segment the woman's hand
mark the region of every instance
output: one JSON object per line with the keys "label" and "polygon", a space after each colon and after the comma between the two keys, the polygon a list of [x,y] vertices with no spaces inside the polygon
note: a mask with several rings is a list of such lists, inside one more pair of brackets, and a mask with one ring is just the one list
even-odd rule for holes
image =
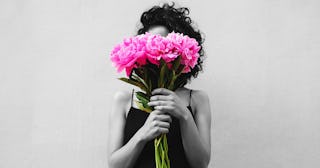
{"label": "woman's hand", "polygon": [[144,124],[139,130],[138,133],[141,137],[143,141],[149,141],[155,138],[161,134],[169,132],[170,124],[172,121],[171,116],[162,111],[156,110],[155,110],[151,112]]}
{"label": "woman's hand", "polygon": [[180,120],[181,119],[186,117],[188,109],[187,108],[183,103],[181,99],[176,95],[176,93],[170,90],[163,88],[158,88],[154,90],[153,89],[152,94],[153,95],[150,99],[150,102],[147,104],[150,106],[154,106],[154,109],[166,112],[172,115]]}

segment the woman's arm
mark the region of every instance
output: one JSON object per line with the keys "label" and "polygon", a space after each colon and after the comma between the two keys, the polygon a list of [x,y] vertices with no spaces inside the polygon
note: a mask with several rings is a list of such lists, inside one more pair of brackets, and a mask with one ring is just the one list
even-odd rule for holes
{"label": "woman's arm", "polygon": [[152,111],[146,120],[144,124],[126,144],[122,146],[123,139],[123,135],[126,119],[125,115],[127,110],[126,110],[125,106],[129,101],[131,97],[125,94],[121,93],[117,93],[115,97],[115,103],[112,111],[109,117],[110,129],[108,149],[108,163],[110,168],[131,168],[134,164],[141,152],[147,142],[153,139],[161,134],[169,132],[170,124],[172,121],[170,115],[164,113],[164,112],[156,110]]}
{"label": "woman's arm", "polygon": [[211,132],[210,130],[211,126],[211,113],[210,108],[209,99],[206,93],[202,91],[194,91],[193,98],[193,103],[195,111],[195,118],[193,118],[189,110],[184,117],[180,119],[180,123],[182,139],[183,144],[186,154],[187,158],[192,166],[192,167],[197,168],[207,168],[210,160],[211,148],[210,138]]}
{"label": "woman's arm", "polygon": [[180,98],[173,92],[167,89],[163,88],[159,88],[152,92],[153,96],[149,99],[152,101],[147,104],[150,106],[154,106],[155,109],[167,112],[172,115],[179,119],[180,123],[182,139],[183,144],[186,154],[188,160],[192,167],[197,168],[206,168],[210,160],[211,146],[210,142],[211,114],[210,108],[209,99],[206,93],[202,91],[195,91],[192,97],[193,102],[195,109],[195,118],[194,120],[190,112]]}
{"label": "woman's arm", "polygon": [[109,116],[109,132],[108,154],[109,158],[108,159],[108,163],[110,168],[129,168],[133,165],[143,148],[145,144],[140,135],[136,134],[122,147],[123,137],[123,132],[125,124],[126,118],[125,120],[126,109],[127,105],[130,100],[130,95],[123,92],[116,93],[114,98],[115,100],[112,110]]}

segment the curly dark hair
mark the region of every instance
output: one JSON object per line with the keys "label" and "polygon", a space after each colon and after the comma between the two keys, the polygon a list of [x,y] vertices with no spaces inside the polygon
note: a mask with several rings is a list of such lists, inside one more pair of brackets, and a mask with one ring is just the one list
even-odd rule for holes
{"label": "curly dark hair", "polygon": [[183,86],[188,83],[191,79],[191,77],[196,78],[199,72],[203,70],[202,66],[204,57],[203,43],[204,41],[200,31],[195,29],[192,25],[193,22],[189,16],[190,10],[186,7],[174,8],[175,3],[173,1],[171,6],[167,3],[165,3],[161,6],[154,6],[150,9],[142,13],[140,20],[142,27],[138,30],[137,35],[143,34],[148,31],[148,29],[154,26],[158,25],[165,26],[170,32],[174,31],[175,32],[181,33],[195,39],[198,43],[200,47],[199,54],[200,56],[197,61],[197,65],[191,69],[191,72],[180,75],[180,77],[184,83],[182,83],[182,87]]}

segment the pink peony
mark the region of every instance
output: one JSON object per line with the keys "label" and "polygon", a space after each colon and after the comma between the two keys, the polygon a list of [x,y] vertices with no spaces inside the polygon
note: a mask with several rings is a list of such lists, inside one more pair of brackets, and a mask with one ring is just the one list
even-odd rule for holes
{"label": "pink peony", "polygon": [[115,46],[111,52],[110,56],[111,62],[112,60],[113,65],[117,67],[117,72],[121,72],[124,68],[126,71],[127,76],[129,76],[133,68],[140,66],[145,65],[147,57],[145,51],[145,47],[147,43],[147,35],[140,35],[138,36],[129,38],[125,38],[122,43]]}
{"label": "pink peony", "polygon": [[167,38],[169,39],[177,52],[178,54],[182,56],[181,63],[181,64],[185,65],[183,72],[184,73],[190,72],[190,67],[193,68],[197,63],[198,57],[199,59],[199,54],[200,46],[198,46],[198,42],[194,39],[182,34],[173,32],[173,33],[168,34]]}
{"label": "pink peony", "polygon": [[115,46],[110,54],[110,58],[113,63],[113,65],[117,67],[117,72],[121,72],[124,68],[128,77],[133,69],[134,68],[139,67],[145,65],[148,61],[153,64],[158,65],[160,64],[160,60],[163,59],[167,64],[171,66],[171,62],[176,59],[180,54],[181,58],[181,64],[185,66],[183,73],[189,72],[196,65],[198,60],[200,47],[195,39],[194,39],[182,34],[173,32],[168,34],[166,38],[159,35],[153,35],[147,32],[147,33],[124,39],[122,43]]}

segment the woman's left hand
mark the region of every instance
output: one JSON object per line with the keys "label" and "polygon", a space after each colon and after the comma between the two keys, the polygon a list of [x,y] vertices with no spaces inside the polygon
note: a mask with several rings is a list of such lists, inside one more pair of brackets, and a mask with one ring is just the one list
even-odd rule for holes
{"label": "woman's left hand", "polygon": [[152,91],[152,95],[148,104],[150,106],[154,106],[154,109],[167,112],[168,113],[180,120],[181,119],[186,117],[188,109],[187,108],[180,98],[178,97],[176,93],[170,90],[163,88],[158,88]]}

